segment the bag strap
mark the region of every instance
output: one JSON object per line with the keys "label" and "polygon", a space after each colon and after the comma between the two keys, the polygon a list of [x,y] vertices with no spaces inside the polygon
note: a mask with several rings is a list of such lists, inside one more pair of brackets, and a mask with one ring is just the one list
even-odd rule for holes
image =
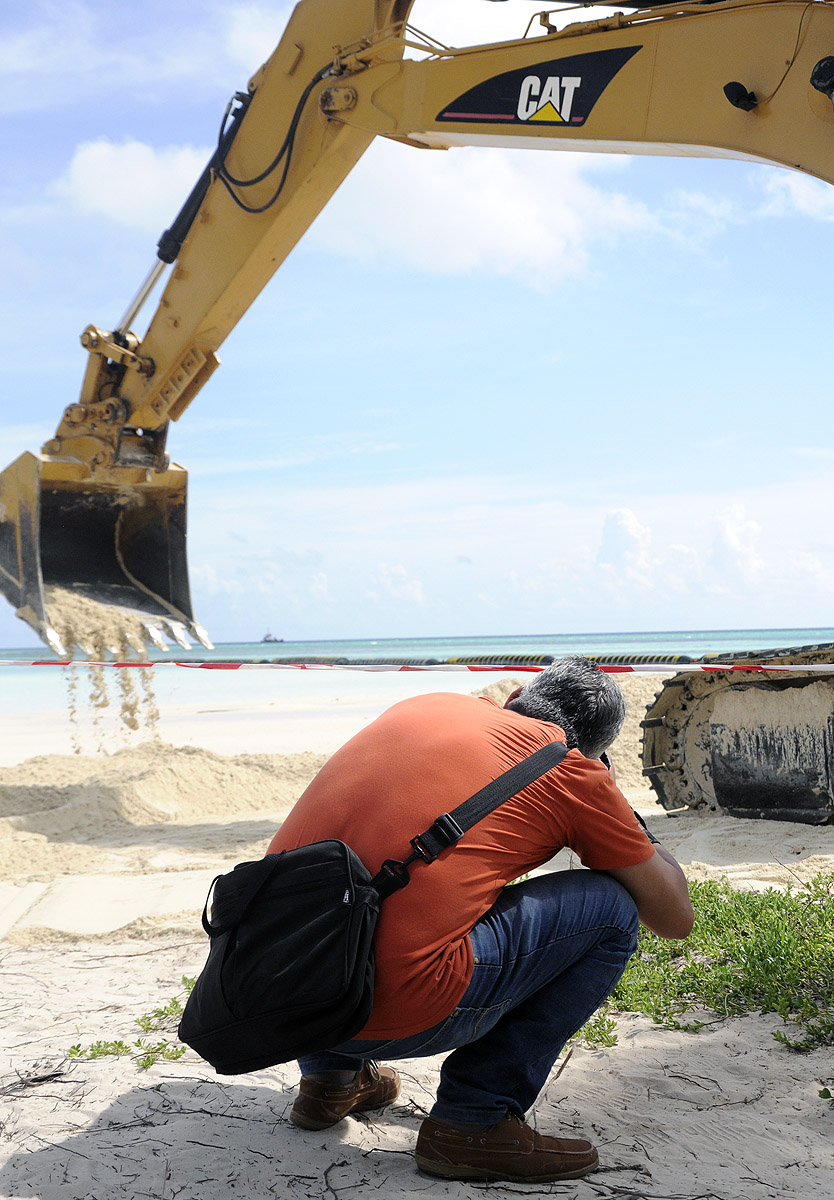
{"label": "bag strap", "polygon": [[[219,880],[226,877],[222,874],[215,877],[210,886],[202,914],[202,924],[205,931],[210,937],[216,937],[232,928],[246,908],[271,876],[276,866],[279,855],[267,855],[263,859],[238,866],[248,868],[246,882],[238,897],[233,911],[224,922],[213,924],[209,915],[212,893]],[[234,877],[234,870],[230,875]]]}
{"label": "bag strap", "polygon": [[413,852],[405,861],[387,859],[371,882],[383,900],[395,891],[406,886],[410,880],[408,867],[417,860],[432,863],[442,851],[453,845],[472,827],[502,804],[560,763],[567,753],[567,745],[555,741],[539,749],[488,784],[449,813],[441,814],[426,831],[410,840]]}

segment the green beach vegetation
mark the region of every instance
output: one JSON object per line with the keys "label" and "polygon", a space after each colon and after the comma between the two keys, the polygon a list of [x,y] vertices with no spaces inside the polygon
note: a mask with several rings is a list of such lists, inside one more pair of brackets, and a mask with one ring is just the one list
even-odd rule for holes
{"label": "green beach vegetation", "polygon": [[[726,881],[690,881],[690,892],[696,917],[693,933],[684,941],[667,941],[641,928],[638,950],[611,997],[577,1035],[578,1044],[597,1048],[617,1045],[617,1014],[635,1013],[647,1016],[661,1026],[695,1033],[717,1021],[753,1013],[776,1014],[783,1024],[774,1031],[774,1039],[787,1049],[799,1053],[834,1045],[834,874],[817,876],[807,883],[755,892],[732,889]],[[183,976],[181,993],[135,1021],[144,1034],[155,1034],[155,1039],[98,1041],[85,1048],[79,1043],[68,1050],[71,1057],[93,1058],[111,1054],[132,1056],[141,1069],[180,1057],[186,1050],[176,1042],[176,1024],[194,980]],[[820,1096],[833,1102],[834,1079],[821,1080]]]}
{"label": "green beach vegetation", "polygon": [[128,1042],[123,1039],[98,1040],[85,1047],[79,1042],[67,1050],[69,1058],[93,1059],[114,1056],[131,1056],[139,1069],[146,1070],[159,1061],[176,1061],[185,1054],[187,1048],[176,1039],[176,1029],[184,1007],[183,1001],[194,987],[196,979],[186,976],[181,976],[181,992],[151,1011],[135,1019],[134,1023],[145,1034],[157,1034],[157,1039],[152,1041],[145,1037]]}
{"label": "green beach vegetation", "polygon": [[[695,1032],[718,1021],[751,1013],[776,1014],[784,1024],[773,1031],[775,1040],[798,1054],[834,1044],[834,874],[816,876],[808,883],[756,892],[732,889],[726,881],[689,881],[696,918],[692,934],[684,941],[667,941],[641,928],[637,952],[611,997],[577,1035],[578,1043],[593,1047],[607,1047],[617,1044],[617,1014],[630,1012],[646,1015],[663,1027]],[[834,1104],[834,1079],[821,1080],[820,1096]]]}

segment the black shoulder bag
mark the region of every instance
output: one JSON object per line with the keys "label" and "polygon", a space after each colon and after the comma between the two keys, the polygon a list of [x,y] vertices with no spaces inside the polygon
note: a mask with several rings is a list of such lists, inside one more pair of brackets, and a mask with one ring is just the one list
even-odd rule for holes
{"label": "black shoulder bag", "polygon": [[373,1001],[374,967],[373,938],[381,901],[409,883],[408,867],[417,862],[431,863],[482,818],[558,764],[568,751],[563,743],[550,743],[510,769],[449,813],[442,814],[427,831],[411,839],[412,853],[405,861],[387,860],[373,878],[355,853],[340,840],[325,840],[240,865],[213,880],[201,920],[211,942],[208,959],[184,1008],[178,1036],[221,1074],[248,1073],[328,1048],[353,1038],[369,1020]]}

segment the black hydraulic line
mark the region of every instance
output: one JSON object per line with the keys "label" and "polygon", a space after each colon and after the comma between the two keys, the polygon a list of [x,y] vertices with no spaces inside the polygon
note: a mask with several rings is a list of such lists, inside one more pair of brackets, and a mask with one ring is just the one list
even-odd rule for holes
{"label": "black hydraulic line", "polygon": [[217,177],[226,189],[228,194],[237,207],[248,214],[255,215],[265,212],[275,204],[283,190],[291,162],[294,143],[294,136],[289,143],[280,178],[277,185],[270,198],[260,206],[249,205],[237,195],[225,172],[222,167],[217,173]]}
{"label": "black hydraulic line", "polygon": [[[283,143],[271,163],[258,174],[246,179],[240,179],[230,174],[222,158],[217,168],[216,175],[236,205],[244,211],[251,214],[263,213],[274,205],[283,191],[291,162],[298,125],[309,97],[316,85],[332,71],[332,64],[328,64],[315,74],[306,87],[297,104]],[[263,181],[277,169],[283,158],[284,161],[280,179],[271,197],[263,204],[259,206],[249,205],[239,197],[233,189],[251,187]],[[224,129],[221,125],[221,138]]]}
{"label": "black hydraulic line", "polygon": [[[232,175],[225,166],[225,153],[221,161],[221,173],[223,178],[230,183],[238,187],[249,187],[261,182],[269,176],[277,167],[287,150],[291,145],[303,109],[314,86],[323,79],[331,69],[331,63],[317,72],[310,81],[301,96],[295,110],[283,143],[281,147],[270,164],[257,175],[246,179],[238,178]],[[221,127],[218,148],[224,143],[227,114]]]}
{"label": "black hydraulic line", "polygon": [[215,174],[221,166],[235,138],[252,98],[252,94],[237,92],[231,104],[238,101],[238,107],[232,112],[230,123],[225,118],[219,144],[171,226],[161,236],[157,245],[157,256],[164,263],[173,263],[178,256],[183,243],[203,202]]}
{"label": "black hydraulic line", "polygon": [[[217,178],[221,181],[235,203],[246,212],[254,214],[265,211],[275,203],[283,189],[289,168],[297,128],[304,108],[313,89],[331,70],[330,63],[315,74],[306,87],[298,102],[282,145],[272,161],[261,173],[243,180],[232,175],[225,166],[226,159],[254,94],[237,92],[230,102],[222,121],[216,149],[171,226],[162,234],[157,244],[157,256],[162,262],[170,264],[175,261],[213,180]],[[261,182],[276,170],[284,158],[284,164],[280,180],[271,198],[262,207],[249,206],[236,195],[233,189],[251,187]]]}

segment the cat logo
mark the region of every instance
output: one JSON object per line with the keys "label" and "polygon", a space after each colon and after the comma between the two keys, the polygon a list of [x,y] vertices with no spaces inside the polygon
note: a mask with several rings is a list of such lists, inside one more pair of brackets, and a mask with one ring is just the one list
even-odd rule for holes
{"label": "cat logo", "polygon": [[581,76],[547,76],[543,83],[539,76],[529,75],[522,80],[517,107],[517,116],[520,121],[528,121],[552,123],[569,122],[575,95],[581,86]]}
{"label": "cat logo", "polygon": [[454,122],[462,125],[527,126],[530,132],[558,135],[585,124],[599,99],[618,74],[641,49],[642,45],[630,45],[534,62],[497,74],[476,84],[444,105],[437,114],[437,122]]}

